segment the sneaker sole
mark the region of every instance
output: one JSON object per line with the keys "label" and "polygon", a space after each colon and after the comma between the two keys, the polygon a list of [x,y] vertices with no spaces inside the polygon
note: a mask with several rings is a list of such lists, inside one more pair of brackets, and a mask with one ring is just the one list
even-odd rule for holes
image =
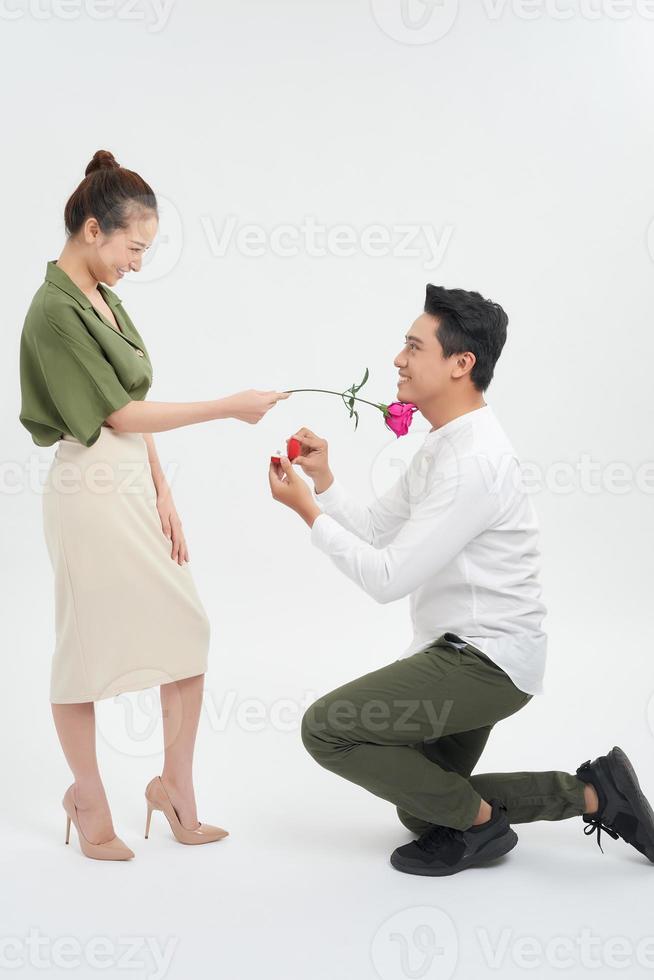
{"label": "sneaker sole", "polygon": [[502,837],[489,841],[487,845],[468,859],[450,868],[430,869],[426,867],[422,868],[416,865],[405,865],[401,859],[395,859],[394,854],[391,854],[390,861],[393,867],[398,870],[407,873],[425,876],[448,876],[471,867],[479,867],[506,854],[515,847],[518,842],[518,835],[510,828]]}
{"label": "sneaker sole", "polygon": [[646,839],[641,842],[645,848],[645,853],[650,862],[654,863],[654,813],[640,786],[638,779],[632,765],[623,750],[616,745],[607,755],[608,765],[612,776],[621,793],[628,801],[646,835]]}

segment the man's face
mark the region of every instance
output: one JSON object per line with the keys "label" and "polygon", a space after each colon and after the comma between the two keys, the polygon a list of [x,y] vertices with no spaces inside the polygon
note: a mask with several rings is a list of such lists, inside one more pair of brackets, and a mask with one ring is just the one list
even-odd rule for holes
{"label": "man's face", "polygon": [[398,368],[400,376],[398,380],[398,400],[402,402],[411,402],[419,407],[428,403],[445,391],[452,375],[453,368],[456,364],[456,354],[447,359],[443,355],[443,350],[436,336],[437,321],[436,317],[423,313],[411,326],[405,338],[406,343],[394,360],[394,365]]}

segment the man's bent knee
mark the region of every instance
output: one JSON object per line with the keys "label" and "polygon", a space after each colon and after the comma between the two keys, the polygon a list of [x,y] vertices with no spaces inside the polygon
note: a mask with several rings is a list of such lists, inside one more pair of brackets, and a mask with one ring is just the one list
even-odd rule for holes
{"label": "man's bent knee", "polygon": [[316,761],[325,766],[329,765],[329,761],[337,756],[339,752],[353,745],[352,731],[356,723],[356,710],[353,704],[346,699],[326,697],[315,702],[306,710],[301,723],[301,736],[304,746]]}
{"label": "man's bent knee", "polygon": [[313,710],[313,706],[306,710],[302,718],[301,725],[301,739],[306,750],[315,758],[316,753],[320,751],[320,740],[318,737]]}

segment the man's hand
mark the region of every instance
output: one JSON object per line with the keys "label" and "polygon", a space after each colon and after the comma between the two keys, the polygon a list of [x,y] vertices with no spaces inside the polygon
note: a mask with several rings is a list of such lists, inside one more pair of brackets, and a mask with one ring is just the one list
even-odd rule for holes
{"label": "man's hand", "polygon": [[322,512],[313,499],[310,488],[300,476],[295,472],[287,456],[281,456],[279,465],[271,461],[269,468],[269,481],[273,498],[289,507],[301,516],[311,528],[315,519]]}
{"label": "man's hand", "polygon": [[313,480],[316,493],[321,493],[330,486],[334,478],[329,467],[328,454],[328,442],[320,437],[304,426],[293,435],[301,444],[301,454],[293,460],[293,465],[298,464],[306,475]]}

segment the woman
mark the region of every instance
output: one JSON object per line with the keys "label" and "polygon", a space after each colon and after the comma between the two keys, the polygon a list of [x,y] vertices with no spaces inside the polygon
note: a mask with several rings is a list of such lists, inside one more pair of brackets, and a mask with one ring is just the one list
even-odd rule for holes
{"label": "woman", "polygon": [[66,243],[57,261],[48,261],[45,280],[34,296],[23,327],[20,346],[21,420],[37,446],[57,445],[43,492],[43,519],[46,542],[55,577],[55,649],[52,662],[50,698],[57,733],[75,780],[64,796],[68,841],[71,821],[75,824],[83,853],[92,858],[126,860],[135,855],[116,835],[96,759],[94,701],[160,684],[165,748],[163,771],[146,786],[148,834],[152,809],[163,810],[178,841],[193,844],[219,840],[228,832],[198,821],[192,775],[192,762],[208,654],[210,626],[187,564],[188,550],[181,524],[151,434],[209,420],[234,418],[254,425],[288,393],[248,390],[211,401],[184,403],[145,402],[152,380],[152,367],[145,344],[112,287],[129,271],[137,272],[158,228],[158,210],[154,192],[139,175],[118,165],[110,152],[97,151],[65,207]]}

